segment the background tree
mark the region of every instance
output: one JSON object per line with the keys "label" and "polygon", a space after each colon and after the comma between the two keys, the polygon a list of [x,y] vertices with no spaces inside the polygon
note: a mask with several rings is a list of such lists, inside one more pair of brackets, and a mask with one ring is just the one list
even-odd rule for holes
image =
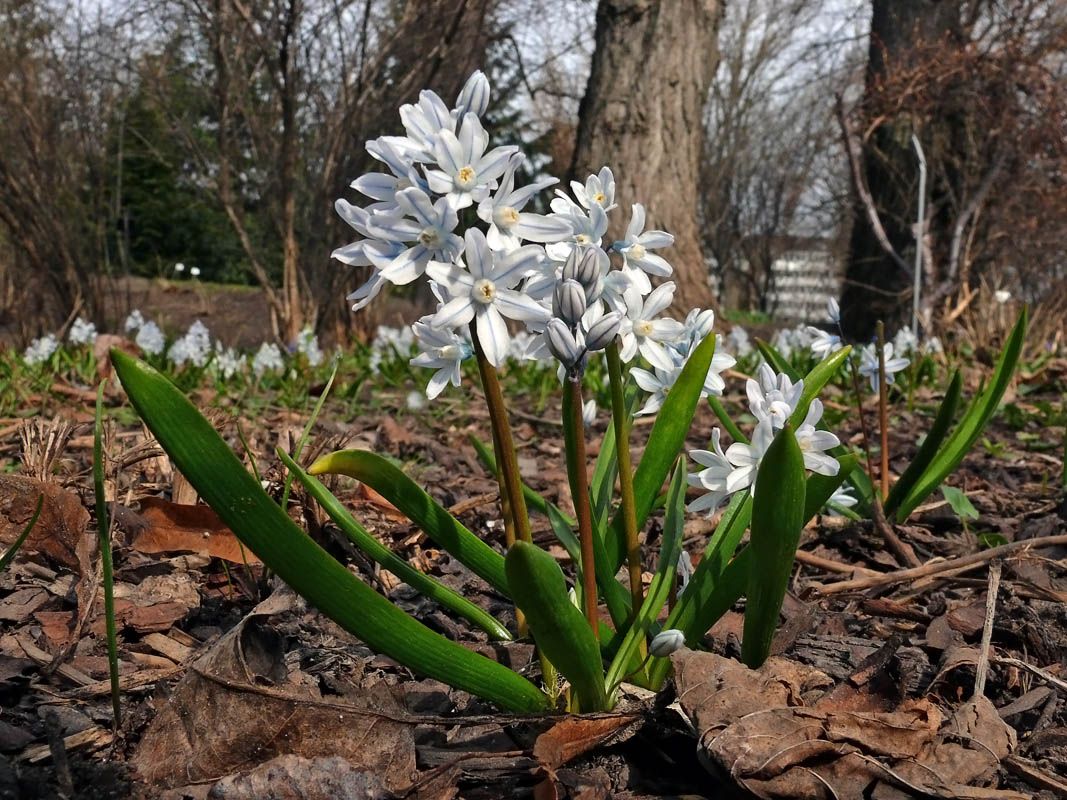
{"label": "background tree", "polygon": [[[860,338],[868,337],[879,317],[895,328],[910,316],[913,256],[917,238],[921,238],[925,258],[923,296],[927,319],[942,301],[959,296],[964,302],[983,276],[1036,300],[1064,270],[1063,223],[1067,200],[1067,106],[1065,94],[1067,31],[1067,8],[1053,0],[1015,0],[1007,3],[874,0],[865,96],[858,108],[840,113],[857,199],[842,308],[847,331]],[[916,238],[918,167],[911,141],[913,133],[921,141],[929,167],[927,208],[921,236]],[[947,319],[959,311],[949,306]]]}
{"label": "background tree", "polygon": [[[612,166],[618,185],[616,199],[624,209],[639,199],[647,208],[650,226],[668,230],[676,237],[670,258],[675,270],[674,278],[686,306],[714,306],[698,223],[699,170],[704,136],[703,111],[718,59],[717,34],[722,9],[718,0],[676,0],[666,3],[643,0],[600,0],[597,10],[595,46],[588,83],[580,106],[576,144],[570,177],[581,180],[605,164]],[[608,235],[618,237],[623,231],[613,229]]]}

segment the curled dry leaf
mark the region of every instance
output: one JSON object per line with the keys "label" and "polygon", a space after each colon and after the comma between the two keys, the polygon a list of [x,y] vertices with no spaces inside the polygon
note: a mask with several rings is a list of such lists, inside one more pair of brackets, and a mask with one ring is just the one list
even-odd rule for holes
{"label": "curled dry leaf", "polygon": [[140,500],[141,510],[139,515],[125,515],[126,524],[133,535],[132,548],[142,553],[191,552],[222,559],[235,564],[259,564],[259,558],[242,544],[211,508],[205,505],[189,505],[170,502],[160,498],[147,497]]}
{"label": "curled dry leaf", "polygon": [[40,517],[20,551],[20,556],[38,553],[78,572],[88,566],[84,538],[90,516],[78,496],[54,483],[17,475],[0,475],[0,547],[6,548],[16,540],[34,513],[38,499],[43,494],[44,498]]}
{"label": "curled dry leaf", "polygon": [[890,711],[859,711],[837,707],[830,694],[813,703],[818,676],[811,668],[774,658],[757,671],[714,654],[681,651],[673,656],[680,703],[700,731],[700,757],[711,772],[734,780],[760,798],[834,798],[871,797],[880,800],[896,800],[921,795],[960,798],[997,798],[1001,800],[1020,800],[1025,796],[994,788],[999,762],[1015,747],[1015,735],[984,697],[967,704],[946,719],[939,708],[925,700],[909,700]]}
{"label": "curled dry leaf", "polygon": [[130,763],[148,783],[169,787],[214,781],[287,753],[307,759],[340,757],[354,770],[371,770],[391,792],[409,785],[415,770],[413,726],[386,687],[366,689],[355,704],[321,696],[315,684],[293,679],[286,665],[282,636],[270,626],[269,616],[289,610],[296,596],[284,589],[261,603],[236,626],[190,664],[187,673],[155,715]]}

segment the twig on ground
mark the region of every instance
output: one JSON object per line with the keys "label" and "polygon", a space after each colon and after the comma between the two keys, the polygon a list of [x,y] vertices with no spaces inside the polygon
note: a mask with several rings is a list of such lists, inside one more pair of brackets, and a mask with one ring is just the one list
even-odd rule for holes
{"label": "twig on ground", "polygon": [[1002,566],[999,561],[994,561],[990,564],[985,613],[979,658],[976,670],[976,677],[973,697],[977,698],[984,696],[985,687],[990,660],[990,652],[997,598],[1001,576]]}
{"label": "twig on ground", "polygon": [[1032,548],[1067,545],[1067,535],[1058,535],[1014,542],[987,550],[952,559],[929,562],[921,566],[882,574],[866,576],[850,580],[812,587],[816,594],[823,596],[902,583],[917,579],[962,569],[971,569],[990,561],[1009,557]]}
{"label": "twig on ground", "polygon": [[846,574],[868,574],[873,575],[884,574],[868,568],[856,565],[852,565],[798,550],[796,554],[796,560],[803,564],[830,572]]}
{"label": "twig on ground", "polygon": [[1014,666],[1029,672],[1062,691],[1067,691],[1067,681],[1057,677],[1046,670],[1019,659],[1012,657],[994,657],[993,659],[996,663]]}

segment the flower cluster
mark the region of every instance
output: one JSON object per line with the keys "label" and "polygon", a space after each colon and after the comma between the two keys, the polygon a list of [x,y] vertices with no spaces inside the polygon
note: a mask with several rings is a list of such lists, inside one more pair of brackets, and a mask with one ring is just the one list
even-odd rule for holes
{"label": "flower cluster", "polygon": [[[803,393],[803,380],[793,383],[785,374],[777,374],[764,363],[759,369],[758,380],[750,379],[746,384],[750,412],[757,421],[750,443],[734,442],[724,452],[720,443],[720,429],[712,430],[712,450],[689,450],[689,457],[703,469],[688,475],[689,484],[705,492],[689,504],[689,510],[712,513],[732,494],[747,489],[754,493],[756,476],[760,462],[778,431],[782,429],[798,406]],[[837,474],[840,464],[825,452],[841,443],[834,434],[817,428],[823,414],[823,404],[816,397],[811,402],[804,420],[794,433],[803,455],[805,467],[815,473],[832,476]]]}
{"label": "flower cluster", "polygon": [[[369,279],[349,296],[355,311],[366,306],[386,284],[406,285],[424,276],[438,302],[437,310],[412,325],[419,351],[410,363],[434,370],[426,392],[431,398],[460,381],[460,362],[477,352],[495,368],[516,355],[532,359],[555,358],[565,376],[579,377],[589,354],[618,341],[622,360],[629,363],[640,353],[655,372],[633,370],[639,384],[655,395],[645,412],[654,411],[680,372],[694,344],[711,330],[713,314],[697,310],[686,325],[663,315],[675,296],[675,284],[668,282],[653,290],[652,279],[670,278],[673,267],[656,252],[674,243],[671,234],[647,228],[645,207],[634,203],[622,240],[606,242],[610,213],[617,209],[615,176],[606,166],[583,183],[571,182],[570,193],[557,189],[546,214],[526,210],[537,195],[558,181],[548,177],[522,187],[515,182],[525,158],[516,146],[492,146],[481,119],[489,105],[490,85],[481,72],[472,74],[451,108],[433,91],[422,91],[418,102],[399,109],[405,135],[381,137],[366,143],[367,152],[382,164],[382,171],[362,175],[350,186],[368,199],[361,207],[340,198],[335,209],[360,237],[332,253],[341,263],[371,268]],[[735,363],[728,355],[718,354],[708,377],[706,392],[722,392],[720,372]],[[473,207],[478,223],[462,228],[460,212]]]}

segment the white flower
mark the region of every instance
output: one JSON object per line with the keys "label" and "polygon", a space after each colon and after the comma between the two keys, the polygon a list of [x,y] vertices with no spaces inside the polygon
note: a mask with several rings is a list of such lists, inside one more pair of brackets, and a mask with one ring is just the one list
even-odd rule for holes
{"label": "white flower", "polygon": [[297,336],[296,345],[297,352],[303,354],[307,359],[309,365],[313,367],[320,365],[324,361],[324,356],[314,332],[311,327],[304,327]]}
{"label": "white flower", "polygon": [[919,344],[918,338],[909,326],[904,326],[896,334],[893,341],[894,351],[902,355],[913,351],[917,349]]}
{"label": "white flower", "polygon": [[644,231],[646,217],[644,207],[636,202],[632,207],[632,215],[623,240],[615,242],[613,247],[624,255],[624,271],[641,293],[646,294],[652,289],[648,276],[666,277],[672,274],[673,268],[666,260],[650,251],[670,246],[675,240],[671,234],[658,230]]}
{"label": "white flower", "polygon": [[[842,508],[850,508],[856,505],[858,501],[851,493],[850,487],[846,485],[841,485],[830,497],[827,502],[827,506],[838,506]],[[840,513],[830,507],[827,512],[832,516],[840,516]]]}
{"label": "white flower", "polygon": [[552,203],[555,218],[565,222],[571,226],[571,235],[546,246],[549,257],[554,261],[565,261],[573,249],[593,245],[599,248],[608,228],[608,220],[604,209],[594,204],[588,211],[568,200],[569,207],[560,202],[562,198],[557,197]]}
{"label": "white flower", "polygon": [[824,452],[839,445],[840,441],[836,435],[824,430],[818,430],[816,427],[823,414],[823,405],[817,397],[811,401],[805,420],[796,430],[796,439],[802,453],[805,467],[813,472],[827,476],[834,476],[839,472],[840,464],[836,459]]}
{"label": "white flower", "polygon": [[184,272],[186,268],[183,262],[179,262],[174,265],[174,271],[179,274]]}
{"label": "white flower", "polygon": [[435,93],[429,90],[423,90],[420,94],[418,104],[405,104],[398,110],[405,129],[406,137],[382,137],[391,145],[404,154],[405,158],[415,162],[430,163],[435,162],[434,147],[441,130],[454,131],[456,120],[441,98]]}
{"label": "white flower", "polygon": [[840,326],[840,315],[841,313],[838,301],[835,297],[830,297],[827,301],[827,317],[829,322]]}
{"label": "white flower", "polygon": [[528,296],[513,289],[528,271],[536,267],[543,256],[543,250],[535,245],[528,245],[508,253],[493,253],[480,229],[470,228],[465,233],[465,255],[469,271],[455,265],[449,265],[439,274],[440,282],[451,299],[440,307],[429,323],[434,328],[454,328],[474,321],[479,341],[487,359],[494,366],[501,366],[507,353],[509,336],[504,317],[528,322],[546,323],[550,316],[549,311]]}
{"label": "white flower", "polygon": [[480,219],[489,224],[487,240],[493,250],[513,250],[520,246],[522,240],[541,243],[556,242],[571,235],[573,229],[566,219],[555,216],[547,216],[521,211],[538,192],[558,182],[555,178],[548,178],[518,189],[514,188],[515,171],[524,159],[520,153],[511,158],[495,193],[480,202],[477,213]]}
{"label": "white flower", "polygon": [[[868,345],[861,349],[861,363],[858,372],[868,377],[873,392],[879,392],[879,363],[877,351],[874,345]],[[883,350],[884,355],[886,379],[887,384],[893,384],[895,374],[905,369],[909,363],[908,359],[899,357],[893,358],[894,347],[892,343],[885,343]]]}
{"label": "white flower", "polygon": [[726,478],[726,490],[729,495],[748,487],[755,494],[755,482],[760,462],[773,441],[774,431],[769,416],[758,420],[750,444],[735,442],[726,450],[725,457],[735,467]]}
{"label": "white flower", "polygon": [[124,324],[124,331],[127,333],[140,329],[145,323],[144,317],[140,311],[135,309],[126,317]]}
{"label": "white flower", "polygon": [[163,332],[155,322],[142,320],[135,341],[136,345],[146,354],[157,355],[163,352],[165,345],[165,338]]}
{"label": "white flower", "polygon": [[200,276],[201,272],[200,268],[196,266],[190,267],[190,273],[191,277],[196,278]]}
{"label": "white flower", "polygon": [[78,317],[73,324],[68,334],[68,338],[71,343],[77,345],[90,345],[94,343],[97,337],[97,332],[95,324],[80,317]]}
{"label": "white flower", "polygon": [[416,391],[410,391],[406,398],[406,405],[409,410],[416,411],[420,410],[425,407],[426,399],[422,394]]}
{"label": "white flower", "polygon": [[615,180],[610,167],[603,166],[597,175],[589,175],[584,185],[576,181],[571,181],[571,188],[574,195],[580,205],[587,209],[595,205],[600,207],[606,212],[615,208]]}
{"label": "white flower", "polygon": [[276,344],[264,342],[254,356],[252,362],[252,369],[255,374],[259,376],[268,371],[278,372],[283,370],[285,365],[282,356],[281,350]]}
{"label": "white flower", "polygon": [[220,341],[216,343],[215,367],[219,374],[225,379],[229,379],[238,373],[243,371],[247,362],[246,356],[239,353],[234,347],[224,349]]}
{"label": "white flower", "polygon": [[586,428],[590,427],[595,423],[597,408],[595,399],[589,399],[583,403],[583,410],[582,414],[583,418],[583,423]]}
{"label": "white flower", "polygon": [[177,366],[181,366],[188,361],[197,367],[202,367],[206,364],[211,352],[211,346],[210,333],[200,320],[195,320],[184,336],[175,341],[168,352],[168,358]]}
{"label": "white flower", "polygon": [[[401,217],[390,214],[373,214],[366,222],[366,229],[380,244],[384,253],[376,247],[364,246],[363,252],[380,273],[380,278],[397,285],[406,285],[422,275],[430,261],[452,261],[462,251],[462,239],[453,232],[458,223],[458,214],[443,197],[434,204],[426,193],[416,187],[411,187],[396,193],[398,207],[408,216]],[[395,244],[410,245],[393,256]]]}
{"label": "white flower", "polygon": [[727,340],[732,350],[740,357],[744,357],[750,354],[753,350],[748,332],[741,326],[735,325],[731,330],[727,336]]}
{"label": "white flower", "polygon": [[998,290],[993,294],[998,304],[1002,304],[1007,303],[1012,297],[1012,293],[1007,290]]}
{"label": "white flower", "polygon": [[490,85],[488,79],[482,71],[476,70],[466,81],[457,98],[456,106],[453,112],[454,116],[461,118],[468,113],[472,113],[480,117],[486,113],[490,98]]}
{"label": "white flower", "polygon": [[727,488],[727,481],[734,468],[725,456],[720,443],[721,431],[716,427],[712,431],[712,450],[689,450],[689,457],[704,469],[688,474],[688,482],[690,486],[702,489],[705,493],[688,504],[687,509],[692,512],[708,512],[709,517],[729,495]]}
{"label": "white flower", "polygon": [[410,362],[414,366],[436,369],[427,386],[426,395],[429,399],[435,399],[449,383],[458,388],[461,381],[460,363],[473,353],[469,340],[463,335],[452,330],[435,328],[429,324],[431,317],[427,315],[411,327],[420,351]]}
{"label": "white flower", "polygon": [[463,116],[458,135],[447,128],[440,130],[435,143],[434,154],[440,169],[426,171],[427,181],[432,192],[446,196],[448,203],[455,209],[462,209],[470,206],[473,202],[483,200],[488,194],[491,184],[503,174],[511,157],[518,151],[515,146],[500,146],[486,152],[489,138],[476,114],[468,113]]}
{"label": "white flower", "polygon": [[27,365],[34,366],[44,363],[55,353],[59,346],[59,342],[54,334],[50,333],[33,340],[23,353],[23,359]]}
{"label": "white flower", "polygon": [[765,363],[760,365],[758,372],[759,381],[750,379],[746,382],[746,391],[751,413],[758,419],[770,419],[774,430],[782,428],[796,408],[803,391],[803,379],[794,384],[787,375],[781,373],[777,374]]}
{"label": "white flower", "polygon": [[643,300],[639,297],[626,297],[632,303],[626,310],[621,337],[620,357],[625,362],[630,362],[638,352],[655,367],[667,370],[674,368],[674,360],[662,343],[677,341],[686,332],[683,324],[671,318],[655,318],[672,303],[676,287],[673,282],[666,282],[655,289]]}
{"label": "white flower", "polygon": [[818,358],[823,359],[829,355],[842,349],[843,345],[839,336],[813,326],[808,326],[807,330],[814,338],[810,345],[811,352]]}

